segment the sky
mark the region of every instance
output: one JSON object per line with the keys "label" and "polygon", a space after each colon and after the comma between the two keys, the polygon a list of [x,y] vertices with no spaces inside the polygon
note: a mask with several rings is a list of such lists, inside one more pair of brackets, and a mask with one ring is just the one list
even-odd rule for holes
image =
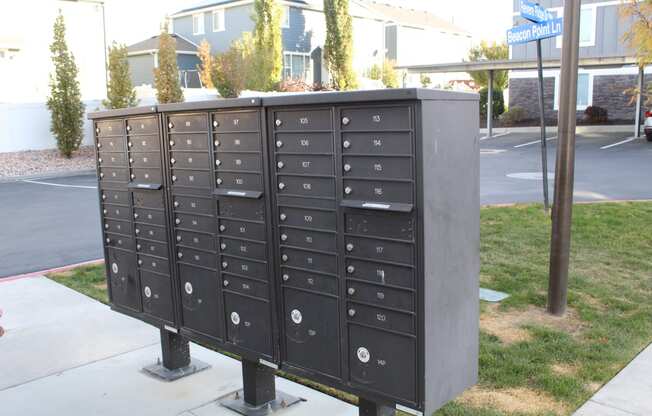
{"label": "sky", "polygon": [[[471,32],[477,40],[504,41],[506,31],[512,23],[512,0],[378,0],[378,1],[410,8],[425,10],[454,23]],[[107,37],[110,42],[114,40],[121,43],[132,44],[150,37],[158,33],[161,22],[167,14],[186,7],[195,3],[195,1],[177,0],[105,0],[106,5]]]}

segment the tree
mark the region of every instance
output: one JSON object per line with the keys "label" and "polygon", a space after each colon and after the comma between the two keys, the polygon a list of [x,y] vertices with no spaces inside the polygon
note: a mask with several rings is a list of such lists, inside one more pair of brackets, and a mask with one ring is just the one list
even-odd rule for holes
{"label": "tree", "polygon": [[[623,40],[635,53],[640,67],[644,67],[648,65],[652,64],[652,0],[645,0],[641,1],[635,0],[625,0],[621,5],[620,12],[623,19],[631,19],[631,23],[629,31],[624,34]],[[631,98],[631,103],[636,101],[638,93],[638,86],[625,91]],[[643,93],[646,97],[647,104],[652,103],[652,88],[648,86],[648,91]]]}
{"label": "tree", "polygon": [[158,67],[154,69],[154,82],[157,93],[157,98],[159,103],[175,103],[184,101],[183,91],[182,91],[179,80],[179,72],[177,64],[176,41],[168,32],[167,24],[165,24],[159,37]]}
{"label": "tree", "polygon": [[371,68],[368,71],[368,78],[369,78],[373,80],[381,80],[382,76],[382,70],[381,66],[377,64],[373,64]]}
{"label": "tree", "polygon": [[74,151],[78,149],[83,139],[83,118],[85,110],[85,106],[81,100],[81,94],[77,77],[78,71],[73,54],[69,51],[65,38],[65,24],[63,16],[59,14],[56,19],[53,27],[54,37],[50,48],[54,70],[50,75],[50,94],[47,100],[47,106],[51,113],[51,131],[56,138],[59,151],[69,159]]}
{"label": "tree", "polygon": [[198,52],[199,58],[201,62],[197,68],[199,72],[199,76],[203,87],[208,88],[214,88],[211,76],[213,69],[214,62],[213,61],[213,57],[211,54],[211,47],[209,42],[205,39],[199,44]]}
{"label": "tree", "polygon": [[283,68],[283,61],[281,27],[281,10],[276,0],[254,0],[254,14],[253,19],[255,24],[253,35],[253,42],[255,50],[255,60],[254,64],[257,69],[254,74],[256,75],[252,80],[252,87],[257,90],[266,91],[273,90],[281,80]]}
{"label": "tree", "polygon": [[[483,41],[477,46],[472,48],[469,52],[468,58],[470,62],[504,60],[509,58],[509,47],[504,43],[498,44],[494,42],[490,44],[484,41]],[[494,88],[501,91],[507,88],[508,82],[508,75],[507,71],[494,71]],[[486,71],[480,71],[478,72],[469,72],[469,74],[475,82],[478,87],[482,88],[488,86],[488,75]]]}
{"label": "tree", "polygon": [[383,64],[382,71],[382,82],[386,88],[398,88],[399,84],[397,71],[395,69],[395,64],[393,61],[386,59]]}
{"label": "tree", "polygon": [[246,32],[243,35],[242,39],[234,41],[226,52],[217,55],[214,60],[211,73],[211,80],[213,84],[223,98],[237,98],[243,89],[249,88],[256,68],[253,64],[255,60],[254,55],[254,47],[252,35]]}
{"label": "tree", "polygon": [[420,82],[423,88],[428,88],[432,82],[430,77],[426,74],[420,74]]}
{"label": "tree", "polygon": [[326,21],[327,34],[324,49],[324,56],[332,81],[334,87],[338,90],[351,90],[357,88],[357,81],[356,76],[352,68],[353,36],[352,19],[349,13],[348,0],[324,0],[324,10]]}
{"label": "tree", "polygon": [[103,101],[103,105],[109,109],[117,109],[137,106],[138,102],[131,80],[127,55],[127,47],[124,45],[119,45],[114,42],[109,48],[109,61],[108,65],[109,79],[107,86],[107,99]]}

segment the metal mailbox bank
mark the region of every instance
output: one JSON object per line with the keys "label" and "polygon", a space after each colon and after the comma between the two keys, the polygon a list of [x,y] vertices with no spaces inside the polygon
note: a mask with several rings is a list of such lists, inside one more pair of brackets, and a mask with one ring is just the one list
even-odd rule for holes
{"label": "metal mailbox bank", "polygon": [[[478,367],[479,187],[478,96],[471,94],[414,89],[308,94],[164,105],[146,111],[142,109],[94,113],[110,298],[114,309],[161,327],[164,344],[172,339],[184,353],[170,356],[185,366],[194,366],[186,352],[189,339],[240,355],[243,359],[244,394],[224,405],[242,413],[266,405],[272,411],[297,400],[274,390],[274,372],[277,368],[360,396],[360,414],[387,414],[396,409],[427,416],[476,382]],[[176,369],[164,363],[162,372]]]}

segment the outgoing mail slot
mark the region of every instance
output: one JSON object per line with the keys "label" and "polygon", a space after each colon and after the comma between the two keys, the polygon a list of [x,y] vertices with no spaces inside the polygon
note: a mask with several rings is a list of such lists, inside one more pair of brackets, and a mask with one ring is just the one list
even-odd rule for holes
{"label": "outgoing mail slot", "polygon": [[248,277],[257,278],[263,280],[268,280],[267,266],[266,263],[257,262],[223,255],[220,260],[220,268],[223,273],[230,273]]}
{"label": "outgoing mail slot", "polygon": [[218,134],[214,134],[213,140],[214,148],[216,153],[225,152],[230,152],[234,151],[239,152],[248,152],[252,151],[257,152],[261,152],[261,138],[259,133],[220,133]]}
{"label": "outgoing mail slot", "polygon": [[335,234],[306,230],[297,229],[286,227],[281,227],[279,236],[281,244],[289,246],[308,248],[308,249],[326,252],[337,252],[337,239]]}
{"label": "outgoing mail slot", "polygon": [[207,117],[203,114],[186,114],[182,115],[174,115],[168,117],[167,127],[170,133],[189,132],[203,132],[208,131]]}
{"label": "outgoing mail slot", "polygon": [[187,230],[207,233],[211,233],[215,231],[215,219],[211,217],[187,214],[176,213],[173,221],[177,229],[182,229]]}
{"label": "outgoing mail slot", "polygon": [[409,312],[415,312],[414,296],[412,292],[404,290],[400,290],[376,285],[372,285],[351,281],[347,281],[347,295],[349,299],[379,305],[377,306],[399,309]]}
{"label": "outgoing mail slot", "polygon": [[223,331],[223,326],[222,311],[220,303],[219,286],[220,283],[216,272],[214,272],[181,264],[178,265],[179,275],[179,280],[182,308],[182,318],[183,326],[197,332],[216,338],[222,337]]}
{"label": "outgoing mail slot", "polygon": [[262,243],[257,243],[249,241],[225,238],[220,238],[220,252],[223,254],[239,256],[264,261],[267,259],[267,253],[266,244]]}
{"label": "outgoing mail slot", "polygon": [[287,267],[281,267],[281,275],[282,283],[286,286],[300,289],[304,289],[337,296],[338,292],[338,281],[336,277],[332,276],[319,274],[291,268]]}
{"label": "outgoing mail slot", "polygon": [[160,153],[129,153],[130,166],[137,168],[152,168],[161,169],[161,157]]}
{"label": "outgoing mail slot", "polygon": [[212,235],[187,231],[179,230],[175,230],[175,239],[177,246],[181,246],[199,249],[207,251],[216,252],[216,244],[215,239]]}
{"label": "outgoing mail slot", "polygon": [[163,198],[163,194],[158,191],[133,191],[133,195],[134,207],[141,208],[164,209]]}
{"label": "outgoing mail slot", "polygon": [[113,233],[130,236],[132,235],[132,223],[128,221],[119,220],[105,219],[104,222],[104,228],[105,232]]}
{"label": "outgoing mail slot", "polygon": [[140,224],[136,224],[134,231],[137,237],[143,238],[156,241],[167,242],[167,236],[166,229],[162,227],[150,225]]}
{"label": "outgoing mail slot", "polygon": [[277,154],[294,153],[323,154],[329,154],[333,153],[333,137],[331,133],[280,133],[276,135],[276,140],[274,144]]}
{"label": "outgoing mail slot", "polygon": [[152,273],[141,271],[141,286],[143,305],[143,312],[154,317],[161,319],[171,324],[174,320],[174,313],[171,288],[171,281],[169,277],[157,275]]}
{"label": "outgoing mail slot", "polygon": [[109,182],[124,183],[128,182],[129,178],[128,179],[129,174],[127,168],[101,168],[99,171],[100,182],[104,183]]}
{"label": "outgoing mail slot", "polygon": [[109,271],[109,284],[111,287],[111,300],[113,304],[136,311],[140,311],[141,307],[140,286],[139,275],[135,267],[136,261],[136,254],[118,250],[109,249],[107,255],[107,264]]}
{"label": "outgoing mail slot", "polygon": [[395,262],[410,265],[414,264],[414,256],[413,245],[409,243],[403,243],[381,240],[363,238],[345,237],[345,247],[347,255],[371,259],[376,259],[382,261]]}
{"label": "outgoing mail slot", "polygon": [[281,247],[281,257],[280,261],[282,265],[318,271],[320,272],[332,274],[337,274],[337,255],[329,255],[316,252]]}
{"label": "outgoing mail slot", "polygon": [[237,171],[262,172],[262,157],[260,154],[250,153],[217,153],[215,163],[216,169],[219,171]]}
{"label": "outgoing mail slot", "polygon": [[125,131],[124,122],[121,120],[108,120],[104,121],[100,121],[96,123],[96,135],[99,137],[122,135],[124,135]]}
{"label": "outgoing mail slot", "polygon": [[386,309],[350,302],[347,302],[347,316],[349,321],[371,326],[390,330],[410,334],[415,334],[415,320],[412,314],[393,311]]}
{"label": "outgoing mail slot", "polygon": [[278,155],[277,158],[276,169],[278,173],[285,174],[298,174],[315,175],[334,176],[334,162],[332,156],[304,155]]}
{"label": "outgoing mail slot", "polygon": [[158,134],[158,118],[154,117],[148,117],[146,118],[137,118],[127,119],[127,123],[129,134],[133,135],[134,134],[138,135],[143,134]]}
{"label": "outgoing mail slot", "polygon": [[162,184],[162,174],[160,169],[132,169],[131,174],[131,182],[136,183],[151,183]]}
{"label": "outgoing mail slot", "polygon": [[349,325],[349,352],[348,356],[350,376],[352,382],[360,388],[367,389],[396,398],[416,403],[416,362],[417,353],[414,339],[370,328],[354,325]]}
{"label": "outgoing mail slot", "polygon": [[179,263],[184,263],[211,269],[217,269],[217,258],[215,254],[208,253],[188,248],[182,247],[178,247],[176,256]]}
{"label": "outgoing mail slot", "polygon": [[339,349],[340,345],[338,303],[337,299],[284,288],[284,317],[286,342],[285,361],[293,365],[331,376],[339,376],[340,372]]}
{"label": "outgoing mail slot", "polygon": [[138,264],[141,270],[145,270],[166,275],[170,274],[169,273],[169,264],[167,259],[163,258],[153,257],[141,254],[138,254]]}
{"label": "outgoing mail slot", "polygon": [[218,204],[219,215],[223,217],[235,218],[253,221],[264,221],[265,205],[265,199],[246,199],[227,197],[220,197]]}
{"label": "outgoing mail slot", "polygon": [[131,220],[131,210],[127,207],[116,205],[105,204],[102,209],[103,215],[106,218],[112,219],[127,220],[127,221]]}
{"label": "outgoing mail slot", "polygon": [[359,180],[344,180],[344,200],[357,200],[373,202],[386,202],[408,204],[413,204],[413,187],[411,183],[406,182],[373,181]]}
{"label": "outgoing mail slot", "polygon": [[412,139],[410,133],[376,132],[374,133],[347,133],[343,134],[342,147],[344,155],[350,154],[399,155],[411,156],[413,152],[412,149]]}
{"label": "outgoing mail slot", "polygon": [[273,121],[275,130],[280,131],[289,131],[332,130],[332,122],[331,111],[327,109],[322,110],[297,110],[279,111],[275,112]]}
{"label": "outgoing mail slot", "polygon": [[201,133],[203,134],[170,134],[168,141],[169,149],[172,151],[208,151],[209,148],[208,143],[209,135]]}
{"label": "outgoing mail slot", "polygon": [[175,195],[173,198],[173,205],[176,212],[185,212],[206,215],[214,215],[215,209],[213,200],[211,199],[200,198],[192,196],[183,196]]}
{"label": "outgoing mail slot", "polygon": [[217,172],[217,188],[224,189],[245,190],[260,191],[264,191],[263,179],[262,174],[240,173],[235,173]]}
{"label": "outgoing mail slot", "polygon": [[411,112],[409,107],[384,107],[362,108],[346,108],[341,110],[341,122],[342,130],[407,130],[411,128]]}
{"label": "outgoing mail slot", "polygon": [[386,214],[376,213],[372,214],[350,213],[345,213],[345,220],[346,232],[350,234],[355,234],[365,236],[371,236],[405,240],[408,241],[414,241],[415,224],[411,215],[399,214]]}
{"label": "outgoing mail slot", "polygon": [[413,179],[412,159],[405,157],[344,157],[343,162],[343,175],[350,177],[390,179]]}
{"label": "outgoing mail slot", "polygon": [[207,188],[211,188],[212,176],[211,172],[207,171],[184,170],[176,169],[172,169],[171,174],[172,174],[171,179],[173,187]]}
{"label": "outgoing mail slot", "polygon": [[197,152],[189,152],[172,151],[170,154],[170,162],[171,166],[175,168],[192,169],[207,169],[210,167],[209,154],[208,152],[201,153]]}
{"label": "outgoing mail slot", "polygon": [[155,135],[150,136],[131,136],[128,140],[128,146],[130,151],[135,152],[156,152],[160,151],[160,144],[159,137]]}
{"label": "outgoing mail slot", "polygon": [[272,339],[271,310],[268,302],[261,301],[231,293],[224,293],[224,297],[227,327],[227,341],[235,346],[271,356],[272,354]]}
{"label": "outgoing mail slot", "polygon": [[125,152],[116,153],[118,152],[99,152],[98,161],[98,165],[101,167],[127,167],[127,160]]}
{"label": "outgoing mail slot", "polygon": [[326,230],[331,230],[335,231],[337,227],[337,220],[336,213],[331,211],[320,211],[311,209],[280,207],[279,210],[279,220],[280,225],[303,227]]}
{"label": "outgoing mail slot", "polygon": [[224,290],[232,291],[238,293],[262,299],[269,299],[269,289],[267,283],[224,273],[222,273],[223,285]]}
{"label": "outgoing mail slot", "polygon": [[122,235],[113,234],[107,233],[105,236],[105,243],[107,247],[111,247],[125,250],[129,250],[131,251],[135,249],[135,245],[134,240],[130,237]]}
{"label": "outgoing mail slot", "polygon": [[105,138],[98,138],[98,150],[104,152],[124,152],[126,145],[126,139],[123,137],[109,137]]}
{"label": "outgoing mail slot", "polygon": [[164,258],[168,258],[169,256],[167,243],[163,242],[158,242],[141,239],[137,239],[136,244],[137,242],[136,248],[139,253],[160,257]]}
{"label": "outgoing mail slot", "polygon": [[258,111],[240,111],[238,112],[221,112],[212,114],[212,123],[213,131],[218,132],[259,131],[259,115]]}
{"label": "outgoing mail slot", "polygon": [[335,198],[335,180],[331,178],[322,178],[303,176],[277,176],[277,186],[279,195],[289,195],[306,196],[324,198]]}
{"label": "outgoing mail slot", "polygon": [[147,209],[139,208],[135,208],[133,217],[137,223],[143,223],[162,226],[165,226],[165,213],[160,210]]}
{"label": "outgoing mail slot", "polygon": [[265,224],[244,221],[225,219],[219,219],[219,231],[221,235],[262,241],[266,240]]}
{"label": "outgoing mail slot", "polygon": [[[129,193],[126,191],[120,191],[116,190],[104,189],[101,193],[101,198],[103,202],[108,203],[114,204],[129,205]],[[135,198],[136,193],[134,193]]]}
{"label": "outgoing mail slot", "polygon": [[379,284],[385,284],[399,287],[414,288],[414,270],[411,268],[365,261],[360,260],[346,259],[346,271],[347,277]]}

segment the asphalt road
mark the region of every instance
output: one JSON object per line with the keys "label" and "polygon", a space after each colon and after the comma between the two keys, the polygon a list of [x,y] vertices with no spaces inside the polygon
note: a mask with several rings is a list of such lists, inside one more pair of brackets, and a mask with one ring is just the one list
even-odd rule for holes
{"label": "asphalt road", "polygon": [[[0,278],[102,258],[100,223],[96,181],[93,174],[35,181],[23,181],[0,183]],[[578,136],[575,196],[576,201],[640,199],[652,199],[652,144],[639,140],[607,149],[600,148],[617,143],[628,137],[627,132]],[[481,203],[486,204],[542,202],[542,180],[535,175],[541,171],[539,143],[525,145],[536,140],[538,135],[530,133],[508,135],[481,141]],[[556,139],[549,142],[549,169],[553,174],[556,149]],[[550,180],[551,196],[554,181]]]}

